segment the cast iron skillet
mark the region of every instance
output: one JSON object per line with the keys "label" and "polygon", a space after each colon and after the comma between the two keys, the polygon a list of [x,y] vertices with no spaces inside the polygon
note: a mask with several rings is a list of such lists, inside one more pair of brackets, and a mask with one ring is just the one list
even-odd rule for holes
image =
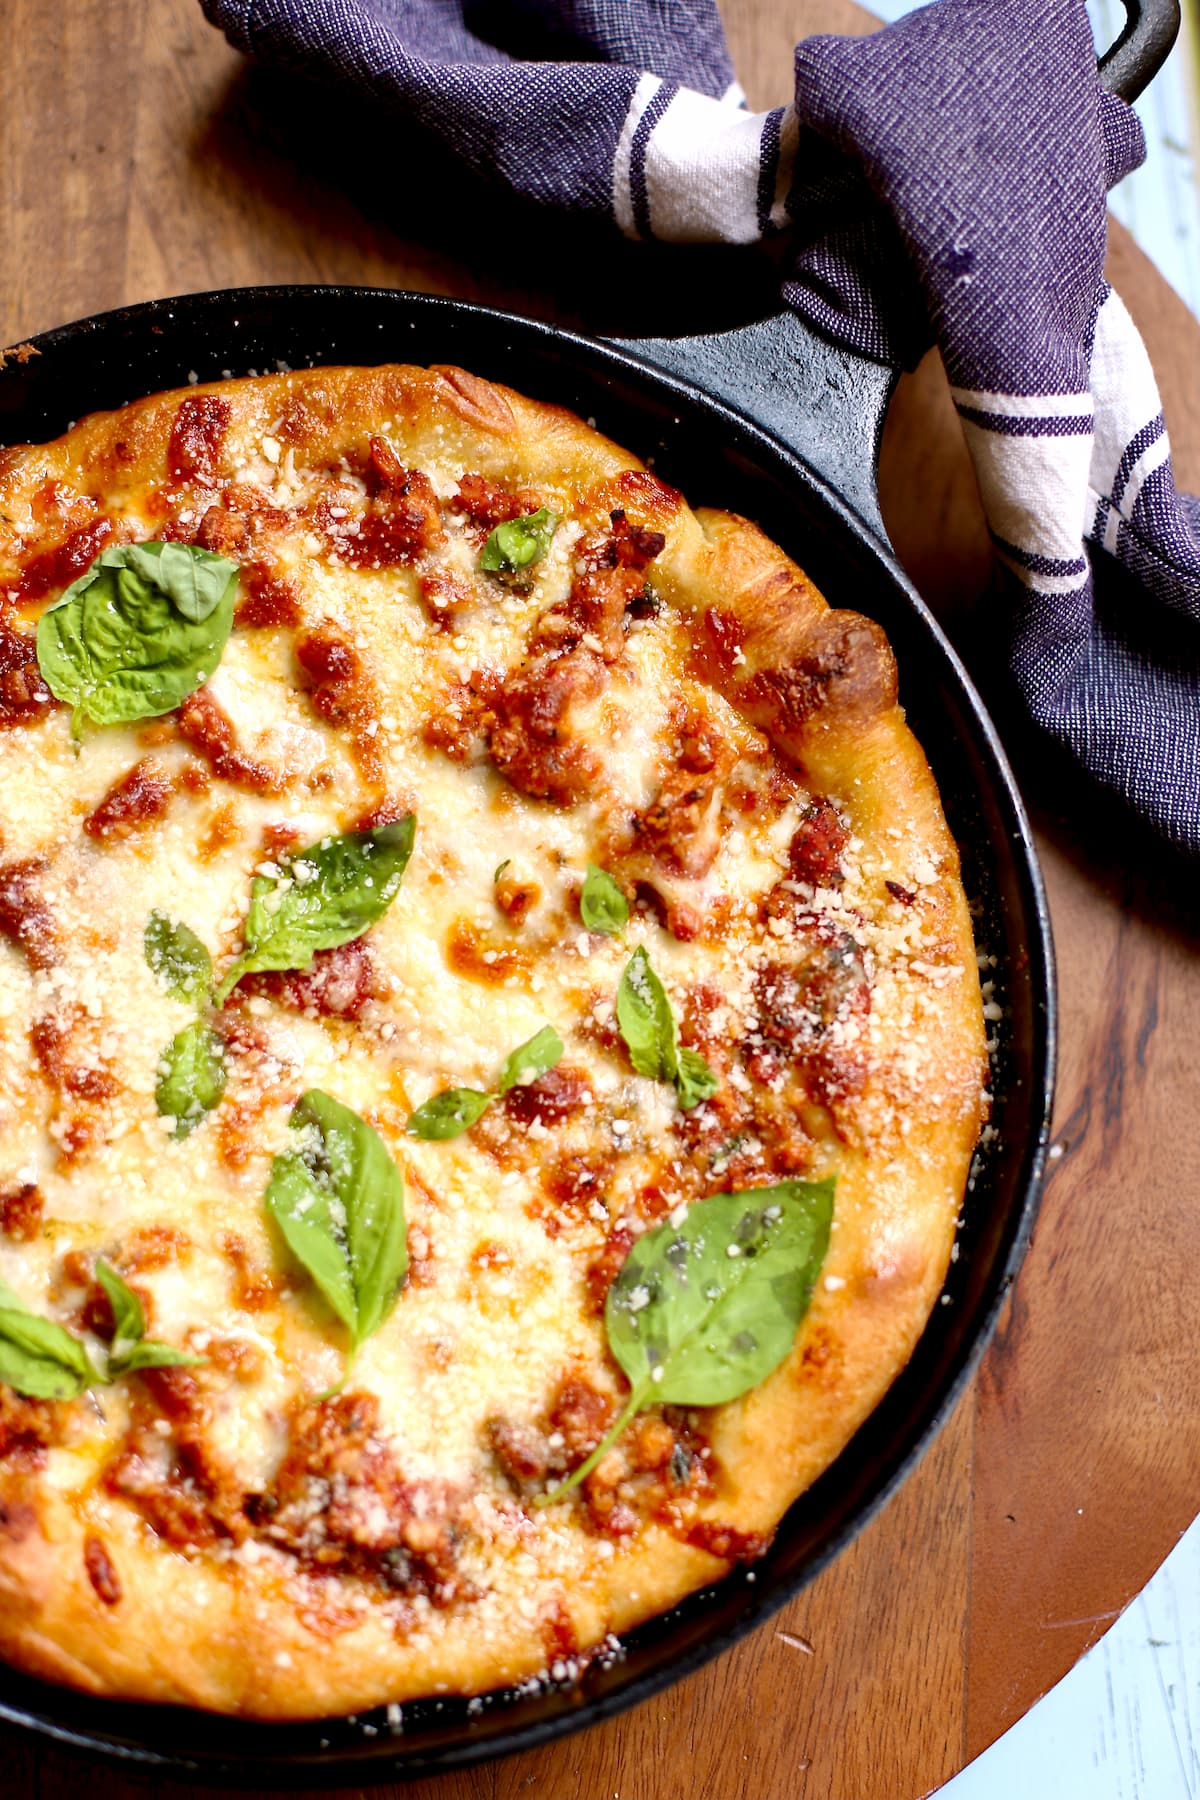
{"label": "cast iron skillet", "polygon": [[[399,1734],[379,1715],[278,1726],[217,1718],[184,1709],[101,1702],[7,1671],[0,1672],[0,1717],[82,1750],[167,1775],[247,1787],[363,1784],[414,1777],[539,1744],[612,1715],[701,1665],[765,1619],[828,1563],[874,1513],[928,1445],[975,1367],[1030,1235],[1044,1160],[1053,1085],[1055,1022],[1052,950],[1046,905],[1027,820],[996,733],[957,656],[897,564],[885,537],[874,486],[878,441],[895,374],[818,340],[788,314],[708,337],[602,343],[538,323],[439,298],[383,290],[286,286],[221,292],[150,303],[71,324],[33,340],[35,355],[0,366],[0,442],[39,441],[59,433],[77,416],[197,379],[318,363],[450,362],[571,408],[644,457],[691,499],[747,513],[802,564],[831,601],[877,617],[895,647],[907,713],[933,767],[962,857],[980,948],[996,958],[997,997],[1006,1009],[993,1073],[995,1138],[979,1159],[963,1210],[959,1258],[911,1362],[835,1464],[789,1511],[767,1556],[628,1635],[618,1658],[600,1658],[577,1683],[468,1703],[454,1698],[405,1705]],[[1100,67],[1127,97],[1146,83],[1171,45],[1175,0],[1130,6],[1127,30]]]}

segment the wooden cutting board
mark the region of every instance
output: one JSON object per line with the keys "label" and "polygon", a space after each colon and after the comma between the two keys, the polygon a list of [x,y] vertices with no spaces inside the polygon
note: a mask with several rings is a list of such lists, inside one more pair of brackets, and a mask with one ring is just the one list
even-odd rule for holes
{"label": "wooden cutting board", "polygon": [[[737,1650],[635,1713],[539,1752],[403,1790],[413,1800],[842,1800],[918,1800],[1004,1731],[1100,1636],[1177,1540],[1198,1506],[1200,1362],[1195,1353],[1195,1271],[1200,1265],[1200,1078],[1194,1045],[1200,1008],[1200,935],[1193,880],[1160,865],[1111,812],[1086,806],[1037,758],[1025,758],[1022,781],[1039,825],[1060,961],[1062,1020],[1058,1148],[1031,1252],[980,1375],[918,1470],[882,1514],[816,1583]],[[567,266],[526,243],[506,244],[414,165],[390,157],[355,115],[246,68],[203,21],[196,0],[74,0],[67,8],[7,0],[0,99],[0,344],[119,303],[193,289],[274,281],[353,281],[452,293],[596,329],[651,323],[699,282],[647,249]],[[888,529],[917,584],[986,674],[992,597],[986,532],[942,374],[933,358],[903,383],[889,423],[881,481]],[[1118,227],[1112,229],[1111,275],[1144,332],[1158,374],[1182,484],[1200,491],[1200,326]],[[844,0],[725,0],[736,65],[756,107],[787,99],[793,43],[817,30],[866,31],[874,21]],[[15,1800],[146,1793],[149,1783],[112,1774],[11,1732],[0,1734],[5,1794]],[[154,1783],[158,1795],[200,1794]]]}

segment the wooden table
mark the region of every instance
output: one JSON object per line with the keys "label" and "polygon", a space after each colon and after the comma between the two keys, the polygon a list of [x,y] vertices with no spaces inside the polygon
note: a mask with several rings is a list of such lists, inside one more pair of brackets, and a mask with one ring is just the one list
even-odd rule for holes
{"label": "wooden table", "polygon": [[[1109,810],[1070,805],[1035,758],[1024,778],[1038,823],[1061,963],[1062,1039],[1057,1155],[1029,1258],[978,1378],[915,1475],[848,1552],[756,1636],[679,1687],[612,1723],[539,1752],[405,1790],[415,1800],[505,1800],[529,1793],[560,1800],[917,1800],[983,1750],[1096,1641],[1177,1540],[1200,1502],[1200,1361],[1195,1352],[1195,1272],[1200,1263],[1200,1080],[1194,1046],[1200,1006],[1197,912],[1180,871],[1159,870]],[[652,253],[638,248],[606,270],[554,271],[554,289],[521,279],[488,230],[473,231],[440,189],[387,157],[352,110],[327,117],[310,96],[246,69],[187,0],[75,0],[64,8],[7,0],[0,110],[0,344],[123,301],[236,283],[343,280],[449,292],[600,329],[678,302],[679,285],[647,278]],[[940,370],[933,358],[903,385],[890,419],[881,478],[885,513],[897,548],[923,592],[968,647],[987,641],[988,553],[978,501]],[[1151,346],[1183,485],[1200,489],[1200,327],[1119,229],[1113,228],[1112,274]],[[726,0],[736,63],[755,106],[787,98],[792,43],[815,30],[869,30],[872,21],[844,0]],[[145,1792],[147,1785],[0,1733],[3,1791],[13,1799]]]}

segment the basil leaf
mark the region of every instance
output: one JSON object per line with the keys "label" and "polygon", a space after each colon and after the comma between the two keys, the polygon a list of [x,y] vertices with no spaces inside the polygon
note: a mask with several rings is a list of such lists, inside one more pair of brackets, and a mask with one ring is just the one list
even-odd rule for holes
{"label": "basil leaf", "polygon": [[158,1114],[176,1119],[172,1134],[177,1140],[187,1137],[220,1102],[226,1085],[227,1073],[224,1041],[204,1020],[196,1020],[178,1033],[167,1047],[160,1066],[155,1095]]}
{"label": "basil leaf", "polygon": [[559,520],[558,515],[542,507],[537,512],[496,526],[483,545],[478,561],[479,569],[494,572],[515,572],[542,559],[547,553]]}
{"label": "basil leaf", "polygon": [[588,930],[617,937],[628,921],[630,909],[624,894],[614,878],[598,866],[589,863],[579,901],[580,916]]}
{"label": "basil leaf", "polygon": [[95,1266],[96,1279],[110,1302],[114,1320],[113,1344],[114,1348],[123,1343],[132,1345],[145,1336],[146,1322],[143,1308],[139,1298],[116,1272],[102,1259],[97,1259]]}
{"label": "basil leaf", "polygon": [[501,1097],[527,1079],[533,1079],[555,1066],[562,1057],[564,1047],[556,1029],[546,1025],[511,1053],[504,1061],[494,1090],[486,1092],[469,1088],[457,1088],[444,1091],[431,1097],[409,1117],[406,1128],[410,1135],[430,1141],[442,1141],[457,1137],[472,1127],[495,1098]]}
{"label": "basil leaf", "polygon": [[760,1383],[788,1356],[826,1254],[832,1225],[835,1178],[817,1182],[787,1181],[768,1187],[712,1196],[692,1205],[678,1228],[667,1221],[637,1239],[610,1289],[604,1313],[608,1347],[632,1385],[628,1401],[601,1443],[559,1488],[539,1503],[547,1504],[582,1481],[614,1443],[634,1415],[648,1404],[708,1406],[730,1402]]}
{"label": "basil leaf", "polygon": [[494,872],[493,879],[493,885],[497,884],[500,880],[504,872],[511,864],[511,858],[507,858],[499,864]]}
{"label": "basil leaf", "polygon": [[95,1267],[96,1278],[109,1300],[113,1312],[114,1330],[109,1351],[107,1380],[111,1381],[122,1375],[151,1367],[199,1365],[204,1359],[180,1351],[158,1341],[145,1339],[146,1322],[143,1307],[137,1295],[103,1259],[97,1259]]}
{"label": "basil leaf", "polygon": [[368,831],[328,837],[288,857],[278,876],[255,876],[245,930],[245,947],[216,990],[215,1003],[221,1005],[243,974],[254,971],[308,968],[316,950],[336,947],[358,937],[384,915],[395,896],[411,854],[415,831],[415,815],[410,815]]}
{"label": "basil leaf", "polygon": [[687,1111],[716,1094],[719,1084],[716,1076],[702,1054],[689,1047],[680,1047],[678,1053],[678,1067],[676,1077],[676,1087],[680,1110]]}
{"label": "basil leaf", "polygon": [[73,731],[84,716],[101,725],[135,720],[171,711],[206,680],[219,664],[232,624],[238,573],[236,564],[207,551],[182,545],[153,543],[108,547],[40,618],[35,642],[41,675],[55,696],[74,707]]}
{"label": "basil leaf", "polygon": [[328,1304],[352,1335],[357,1321],[357,1309],[344,1229],[344,1209],[329,1188],[317,1182],[304,1158],[295,1151],[275,1156],[264,1205],[276,1222],[293,1257],[311,1276]]}
{"label": "basil leaf", "polygon": [[408,1265],[402,1177],[383,1140],[364,1119],[320,1090],[308,1090],[295,1105],[288,1124],[300,1134],[300,1149],[275,1157],[265,1203],[296,1259],[304,1266],[357,1345],[377,1330],[391,1311]]}
{"label": "basil leaf", "polygon": [[695,1050],[679,1047],[677,1024],[669,999],[642,946],[638,948],[626,965],[619,987],[616,1008],[618,1025],[635,1071],[647,1077],[675,1083],[680,1109],[688,1111],[717,1092],[718,1080],[704,1058]]}
{"label": "basil leaf", "polygon": [[185,1353],[157,1340],[141,1339],[109,1362],[109,1380],[147,1368],[182,1366],[200,1366],[205,1362],[203,1358]]}
{"label": "basil leaf", "polygon": [[651,1079],[673,1081],[677,1070],[676,1030],[674,1016],[665,989],[650,964],[646,950],[639,946],[626,964],[619,986],[616,1007],[618,1025],[635,1071]]}
{"label": "basil leaf", "polygon": [[172,921],[156,909],[151,914],[144,931],[144,951],[147,963],[171,996],[181,1001],[200,1004],[208,997],[212,983],[212,962],[207,948],[185,923]]}
{"label": "basil leaf", "polygon": [[457,1137],[474,1125],[491,1103],[491,1094],[468,1088],[456,1088],[436,1094],[416,1109],[407,1122],[406,1130],[411,1136],[430,1141],[443,1141]]}
{"label": "basil leaf", "polygon": [[[81,1341],[61,1326],[27,1311],[18,1301],[17,1306],[0,1309],[0,1381],[31,1398],[72,1399],[99,1378]],[[5,1298],[15,1298],[6,1289]]]}
{"label": "basil leaf", "polygon": [[506,1058],[498,1079],[496,1093],[501,1096],[520,1083],[524,1084],[527,1078],[533,1079],[557,1065],[564,1052],[562,1041],[553,1026],[545,1026]]}
{"label": "basil leaf", "polygon": [[173,542],[150,542],[123,547],[127,564],[146,581],[157,586],[167,595],[183,618],[195,624],[203,623],[217,610],[238,570],[237,564],[206,550]]}

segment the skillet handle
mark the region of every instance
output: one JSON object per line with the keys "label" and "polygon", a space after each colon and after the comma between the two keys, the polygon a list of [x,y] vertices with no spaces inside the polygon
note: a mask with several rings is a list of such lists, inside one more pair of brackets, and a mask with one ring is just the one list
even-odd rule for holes
{"label": "skillet handle", "polygon": [[1142,93],[1161,67],[1175,42],[1181,23],[1179,0],[1123,0],[1126,16],[1125,25],[1116,40],[1099,58],[1098,71],[1101,85],[1130,104]]}
{"label": "skillet handle", "polygon": [[898,372],[821,338],[791,312],[782,312],[734,329],[682,337],[614,340],[627,353],[721,400],[762,429],[821,478],[886,546],[887,540],[877,497],[876,474],[881,434]]}
{"label": "skillet handle", "polygon": [[[838,493],[875,535],[887,543],[877,495],[876,476],[882,428],[899,373],[824,341],[791,313],[781,313],[732,330],[677,338],[615,339],[621,349],[726,401],[803,460]],[[1180,25],[1180,0],[1123,0],[1127,20],[1118,38],[1098,59],[1100,84],[1131,103],[1157,74],[1174,44]]]}

